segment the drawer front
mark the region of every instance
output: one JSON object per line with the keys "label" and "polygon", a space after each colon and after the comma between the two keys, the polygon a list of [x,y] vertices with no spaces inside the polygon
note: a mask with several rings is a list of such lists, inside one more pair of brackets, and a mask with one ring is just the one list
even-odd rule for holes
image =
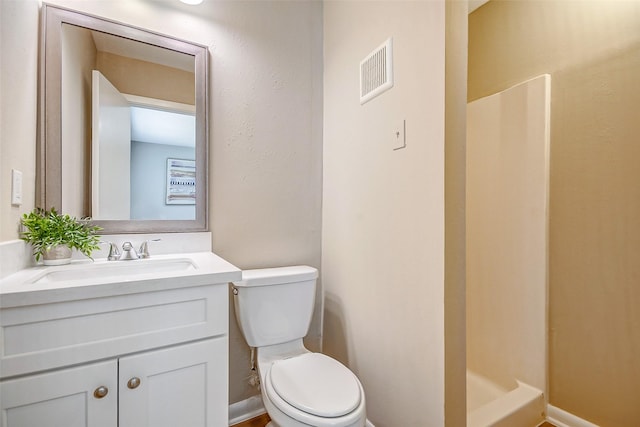
{"label": "drawer front", "polygon": [[228,285],[221,284],[134,294],[4,309],[0,311],[0,374],[3,378],[141,351],[209,337],[226,335],[228,330]]}

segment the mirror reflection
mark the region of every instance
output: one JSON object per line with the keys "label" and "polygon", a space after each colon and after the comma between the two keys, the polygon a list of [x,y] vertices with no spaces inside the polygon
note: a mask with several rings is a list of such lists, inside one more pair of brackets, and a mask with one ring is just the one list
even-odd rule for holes
{"label": "mirror reflection", "polygon": [[[63,186],[63,197],[68,196],[67,205],[72,205],[74,200],[90,199],[92,204],[75,207],[86,211],[81,214],[99,220],[159,219],[164,220],[195,219],[195,83],[193,56],[69,24],[62,24],[62,89],[63,105],[70,106],[62,110],[62,141],[72,141],[87,134],[83,130],[89,119],[91,124],[91,141],[89,153],[83,157],[91,157],[90,179],[76,179],[75,174],[84,174],[87,170],[79,160],[77,150],[63,150],[63,174],[68,174],[70,180],[85,184],[86,188],[79,186]],[[174,167],[178,160],[182,161],[182,170]],[[91,113],[78,114],[77,107]],[[184,168],[184,164],[191,164],[190,170]],[[80,142],[69,147],[85,145]]]}
{"label": "mirror reflection", "polygon": [[41,128],[39,147],[40,175],[38,182],[38,206],[52,208],[79,217],[89,217],[107,233],[149,233],[179,231],[183,232],[207,230],[207,200],[208,90],[207,86],[208,52],[206,47],[124,24],[51,5],[43,5],[43,28],[41,70],[42,83],[40,120]]}

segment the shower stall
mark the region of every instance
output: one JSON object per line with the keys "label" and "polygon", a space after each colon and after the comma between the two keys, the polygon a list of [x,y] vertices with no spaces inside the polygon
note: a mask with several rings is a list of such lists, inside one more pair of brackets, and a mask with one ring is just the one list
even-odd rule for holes
{"label": "shower stall", "polygon": [[549,153],[550,127],[550,75],[543,75],[501,92],[469,103],[467,123],[467,219],[467,427],[505,426],[510,427],[532,427],[544,421],[547,399],[547,343],[548,327],[547,316]]}

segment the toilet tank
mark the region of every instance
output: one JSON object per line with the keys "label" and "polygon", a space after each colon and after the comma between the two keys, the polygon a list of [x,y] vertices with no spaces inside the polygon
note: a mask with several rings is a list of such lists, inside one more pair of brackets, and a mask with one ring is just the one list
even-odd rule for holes
{"label": "toilet tank", "polygon": [[248,345],[252,347],[260,347],[283,343],[304,337],[308,331],[314,308],[316,280],[318,276],[318,272],[315,268],[306,266],[287,267],[247,270],[242,271],[242,280],[238,282],[233,282],[234,303],[237,321]]}

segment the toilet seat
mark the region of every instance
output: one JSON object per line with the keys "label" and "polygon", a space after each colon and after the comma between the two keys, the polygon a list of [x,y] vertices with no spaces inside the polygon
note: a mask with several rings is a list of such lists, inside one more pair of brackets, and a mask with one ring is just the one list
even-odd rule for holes
{"label": "toilet seat", "polygon": [[[357,409],[361,401],[361,387],[355,375],[347,368],[338,361],[320,353],[308,353],[298,356],[273,362],[268,377],[275,393],[286,403],[299,410],[317,417],[330,418],[340,417],[350,413]],[[279,408],[286,412],[287,408]],[[275,400],[276,405],[279,400]]]}
{"label": "toilet seat", "polygon": [[350,425],[364,413],[364,397],[362,393],[362,387],[356,376],[347,368],[338,361],[320,353],[306,353],[292,358],[277,360],[272,364],[265,378],[265,389],[270,401],[281,411],[291,417],[309,425],[345,426]]}

